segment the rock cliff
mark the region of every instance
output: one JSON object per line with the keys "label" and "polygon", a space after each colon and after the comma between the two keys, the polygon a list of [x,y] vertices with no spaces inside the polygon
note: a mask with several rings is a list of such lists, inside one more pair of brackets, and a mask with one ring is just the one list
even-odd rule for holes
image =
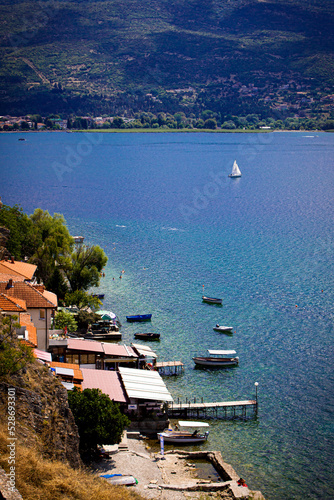
{"label": "rock cliff", "polygon": [[46,457],[69,463],[73,468],[78,467],[81,463],[79,452],[79,433],[67,400],[67,391],[57,379],[49,372],[48,368],[36,361],[25,369],[23,373],[14,376],[10,379],[0,383],[0,410],[1,420],[5,422],[7,418],[8,400],[8,391],[15,396],[15,436],[19,442],[28,446],[35,446]]}

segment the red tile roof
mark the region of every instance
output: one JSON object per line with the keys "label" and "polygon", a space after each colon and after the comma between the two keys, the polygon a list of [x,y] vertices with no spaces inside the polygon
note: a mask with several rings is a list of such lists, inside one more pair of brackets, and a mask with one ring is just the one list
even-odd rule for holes
{"label": "red tile roof", "polygon": [[42,293],[35,289],[34,286],[27,282],[17,281],[13,278],[12,283],[12,287],[8,289],[8,281],[0,281],[0,293],[3,293],[10,297],[13,297],[25,300],[27,308],[53,308],[57,307],[56,297],[53,293],[52,295],[55,299],[51,300],[51,292],[49,292],[45,295],[46,292]]}
{"label": "red tile roof", "polygon": [[102,370],[86,369],[81,369],[83,377],[82,389],[100,389],[103,393],[108,395],[110,398],[116,402],[124,403],[127,402],[127,399],[117,372],[111,371]]}
{"label": "red tile roof", "polygon": [[3,312],[23,312],[27,310],[25,301],[14,297],[10,297],[4,293],[0,293],[0,311]]}
{"label": "red tile roof", "polygon": [[83,380],[83,375],[81,369],[79,369],[77,364],[66,363],[60,362],[51,362],[50,365],[51,367],[56,368],[54,367],[68,368],[73,370],[74,374],[74,379],[79,380]]}
{"label": "red tile roof", "polygon": [[8,282],[10,279],[14,279],[16,281],[23,281],[26,279],[22,276],[15,276],[6,272],[4,273],[0,271],[0,281],[4,281]]}
{"label": "red tile roof", "polygon": [[0,272],[8,273],[14,276],[21,276],[25,279],[31,280],[38,266],[29,263],[17,261],[11,262],[13,261],[0,260]]}

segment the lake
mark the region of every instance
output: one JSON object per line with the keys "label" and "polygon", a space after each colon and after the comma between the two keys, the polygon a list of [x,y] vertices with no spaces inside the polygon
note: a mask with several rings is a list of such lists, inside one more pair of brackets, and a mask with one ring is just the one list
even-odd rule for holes
{"label": "lake", "polygon": [[[105,293],[104,308],[114,311],[122,321],[123,343],[132,343],[136,331],[155,331],[161,334],[160,342],[151,344],[161,361],[180,360],[185,364],[183,376],[164,378],[174,400],[200,398],[209,401],[253,399],[258,381],[259,410],[257,417],[244,421],[212,421],[209,439],[201,448],[218,450],[253,489],[260,489],[268,500],[328,500],[333,498],[333,237],[334,135],[314,132],[278,133],[269,134],[161,133],[50,133],[0,134],[2,164],[0,179],[2,201],[9,205],[19,204],[29,214],[37,207],[64,215],[72,235],[84,235],[86,244],[98,244],[105,250],[109,260],[98,292]],[[192,356],[205,355],[207,349],[235,349],[239,358],[239,367],[217,371],[194,369]],[[127,324],[125,315],[153,314],[150,325]],[[202,304],[203,290],[206,295],[223,298],[223,307]],[[216,323],[234,326],[234,334],[230,337],[212,330]],[[235,158],[243,175],[238,179],[228,178]]]}

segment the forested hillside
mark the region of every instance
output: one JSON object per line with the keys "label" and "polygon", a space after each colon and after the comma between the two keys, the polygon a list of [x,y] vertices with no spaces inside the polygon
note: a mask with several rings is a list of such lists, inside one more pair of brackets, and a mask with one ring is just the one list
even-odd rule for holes
{"label": "forested hillside", "polygon": [[0,91],[1,95],[0,114],[53,113],[72,114],[119,114],[130,116],[141,111],[193,114],[198,117],[204,109],[210,109],[222,116],[257,113],[264,118],[282,116],[304,115],[329,118],[333,108],[333,79],[334,71],[333,46],[334,5],[331,0],[204,0],[38,0],[0,0]]}

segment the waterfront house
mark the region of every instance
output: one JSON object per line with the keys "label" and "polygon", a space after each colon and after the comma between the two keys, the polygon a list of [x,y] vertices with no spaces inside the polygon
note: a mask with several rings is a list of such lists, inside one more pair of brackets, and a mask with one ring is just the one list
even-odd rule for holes
{"label": "waterfront house", "polygon": [[75,364],[82,368],[105,370],[116,370],[121,365],[137,367],[139,356],[132,347],[116,344],[76,338],[65,338],[60,340],[50,339],[49,346],[49,350],[52,354],[53,361],[57,361]]}
{"label": "waterfront house", "polygon": [[31,321],[36,329],[37,341],[38,348],[46,351],[49,346],[49,331],[51,324],[51,318],[57,308],[57,297],[54,293],[47,291],[43,285],[32,285],[31,283],[24,281],[19,281],[23,277],[11,278],[7,281],[2,281],[4,275],[0,275],[0,294],[3,294],[12,299],[19,299],[25,302],[26,312],[31,316]]}

